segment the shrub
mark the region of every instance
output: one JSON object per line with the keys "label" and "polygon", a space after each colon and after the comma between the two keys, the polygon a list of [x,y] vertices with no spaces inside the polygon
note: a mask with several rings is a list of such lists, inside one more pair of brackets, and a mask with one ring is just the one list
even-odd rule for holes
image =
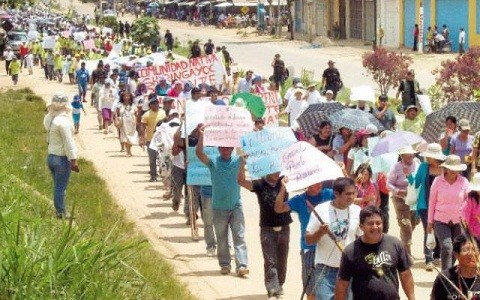
{"label": "shrub", "polygon": [[111,28],[115,33],[117,33],[119,29],[119,25],[116,17],[112,16],[105,16],[100,19],[99,24],[105,27]]}
{"label": "shrub", "polygon": [[151,45],[156,42],[159,37],[160,32],[160,28],[158,24],[157,19],[152,17],[142,17],[135,20],[132,25],[132,31],[131,33],[133,41],[137,43],[142,43],[147,46]]}
{"label": "shrub", "polygon": [[474,99],[476,90],[480,89],[480,78],[479,74],[480,66],[480,47],[472,47],[463,55],[459,56],[452,60],[447,60],[442,62],[440,67],[435,69],[432,73],[436,76],[436,84],[439,88],[440,97],[443,99],[443,102],[447,103],[451,101],[468,101]]}
{"label": "shrub", "polygon": [[391,51],[381,47],[377,47],[373,52],[367,52],[362,55],[362,60],[363,66],[366,70],[367,76],[371,76],[374,81],[378,84],[381,94],[387,94],[391,88],[396,88],[405,76],[413,60],[409,56]]}

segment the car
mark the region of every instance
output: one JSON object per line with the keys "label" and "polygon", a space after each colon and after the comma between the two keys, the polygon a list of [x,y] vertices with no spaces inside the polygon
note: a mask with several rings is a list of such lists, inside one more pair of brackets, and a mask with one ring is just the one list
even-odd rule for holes
{"label": "car", "polygon": [[7,33],[7,46],[11,47],[14,53],[18,55],[19,53],[19,49],[23,42],[27,42],[27,33],[24,31],[11,31]]}
{"label": "car", "polygon": [[106,9],[108,10],[104,10],[103,13],[103,17],[117,17],[117,14],[115,10],[114,10]]}

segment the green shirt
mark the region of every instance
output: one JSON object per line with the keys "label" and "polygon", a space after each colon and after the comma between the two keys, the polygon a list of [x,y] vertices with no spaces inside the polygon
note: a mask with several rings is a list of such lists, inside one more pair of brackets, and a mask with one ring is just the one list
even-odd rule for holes
{"label": "green shirt", "polygon": [[412,132],[419,135],[422,133],[423,129],[423,121],[418,117],[417,117],[413,120],[406,119],[402,122],[400,130]]}
{"label": "green shirt", "polygon": [[13,61],[9,64],[9,68],[11,75],[18,75],[20,73],[21,67],[20,61],[18,59],[14,61]]}

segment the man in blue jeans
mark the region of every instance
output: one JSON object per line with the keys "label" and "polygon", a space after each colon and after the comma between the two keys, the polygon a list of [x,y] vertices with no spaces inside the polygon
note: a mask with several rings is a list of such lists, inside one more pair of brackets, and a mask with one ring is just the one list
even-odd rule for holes
{"label": "man in blue jeans", "polygon": [[[334,291],[342,253],[339,248],[343,248],[354,241],[362,232],[359,227],[360,221],[359,217],[361,208],[353,203],[357,193],[354,182],[351,178],[343,177],[335,180],[333,184],[333,189],[335,198],[333,201],[325,202],[316,206],[315,211],[325,224],[321,224],[316,215],[312,213],[306,229],[305,237],[307,244],[316,244],[315,263],[315,275],[316,279],[315,288],[316,300],[334,300]],[[333,235],[336,241],[329,236],[329,231]]]}
{"label": "man in blue jeans", "polygon": [[210,157],[205,154],[203,145],[204,129],[204,125],[198,125],[199,136],[196,148],[196,153],[198,157],[210,170],[212,185],[212,196],[213,222],[215,233],[217,240],[217,256],[221,270],[221,274],[226,275],[231,273],[231,258],[228,245],[228,229],[231,229],[235,252],[236,272],[239,277],[244,277],[249,274],[248,263],[247,248],[244,236],[244,216],[240,196],[240,186],[237,181],[237,176],[240,169],[241,158],[232,154],[233,147],[218,147],[219,155]]}
{"label": "man in blue jeans", "polygon": [[[269,174],[258,180],[251,181],[246,179],[245,172],[245,159],[242,160],[240,171],[238,174],[238,183],[243,187],[256,194],[260,208],[260,233],[261,245],[264,261],[264,276],[265,286],[267,290],[268,299],[279,299],[283,294],[283,285],[286,279],[287,265],[289,246],[290,229],[289,225],[292,221],[289,211],[281,213],[276,213],[274,209],[276,198],[282,186],[280,172]],[[284,200],[289,199],[286,194]]]}
{"label": "man in blue jeans", "polygon": [[276,198],[274,209],[276,213],[282,213],[292,211],[297,213],[299,218],[301,231],[301,248],[302,270],[302,279],[304,290],[307,296],[307,300],[315,300],[315,293],[314,289],[315,279],[314,269],[315,245],[308,245],[305,240],[305,231],[311,214],[306,202],[308,200],[314,206],[329,200],[333,199],[333,191],[329,188],[323,188],[323,182],[316,183],[308,187],[305,192],[292,197],[289,201],[285,201],[288,197],[285,185],[289,179],[285,177],[282,180],[282,186]]}

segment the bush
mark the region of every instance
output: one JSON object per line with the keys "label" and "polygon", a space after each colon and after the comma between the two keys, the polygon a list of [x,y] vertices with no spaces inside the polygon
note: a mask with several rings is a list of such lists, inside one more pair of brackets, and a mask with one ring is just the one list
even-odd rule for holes
{"label": "bush", "polygon": [[110,28],[116,33],[118,33],[119,27],[118,21],[116,17],[112,16],[105,16],[107,17],[102,17],[99,22],[100,25],[106,27]]}
{"label": "bush", "polygon": [[463,55],[459,56],[452,60],[447,60],[442,62],[440,67],[431,72],[436,76],[436,84],[439,88],[439,97],[443,100],[439,102],[446,103],[453,101],[468,101],[474,99],[476,90],[480,89],[480,78],[479,74],[480,66],[480,47],[472,47]]}
{"label": "bush", "polygon": [[142,43],[145,45],[149,46],[156,42],[159,37],[160,32],[160,28],[158,24],[157,19],[152,17],[142,17],[135,20],[132,25],[132,29],[131,33],[133,41],[137,43]]}
{"label": "bush", "polygon": [[366,70],[367,76],[371,76],[374,81],[378,84],[381,94],[388,94],[390,89],[398,87],[400,80],[404,79],[409,67],[412,62],[412,58],[404,54],[391,51],[381,47],[377,47],[373,52],[367,52],[362,55],[362,60],[363,66]]}

